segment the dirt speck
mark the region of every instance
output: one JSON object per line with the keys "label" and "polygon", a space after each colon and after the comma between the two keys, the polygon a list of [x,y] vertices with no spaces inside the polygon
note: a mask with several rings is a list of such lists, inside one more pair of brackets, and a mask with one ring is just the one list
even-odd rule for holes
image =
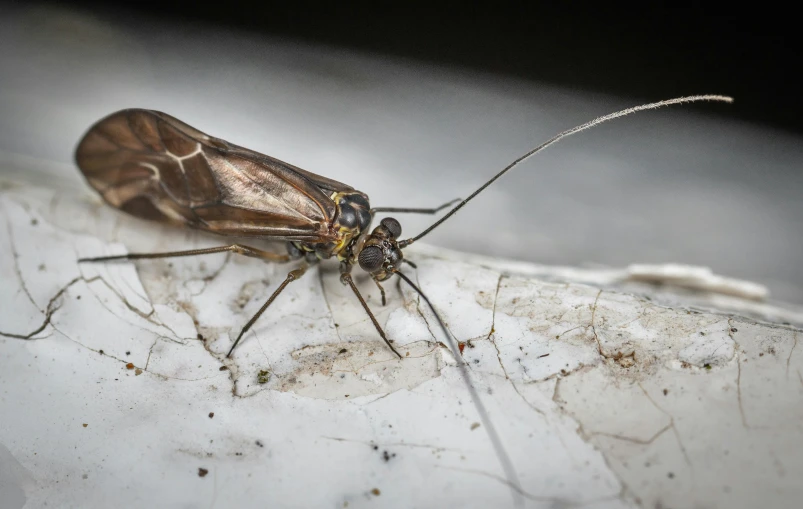
{"label": "dirt speck", "polygon": [[228,367],[226,366],[221,366],[219,369],[219,371],[224,371],[228,370]]}
{"label": "dirt speck", "polygon": [[257,382],[261,385],[268,383],[270,379],[271,375],[270,371],[266,370],[260,370],[257,375]]}
{"label": "dirt speck", "polygon": [[472,422],[470,429],[473,430],[474,430],[480,427],[480,423],[478,422],[474,422],[473,424]]}
{"label": "dirt speck", "polygon": [[207,469],[203,468],[199,468],[198,471],[198,476],[203,478],[204,477],[208,474],[209,471]]}
{"label": "dirt speck", "polygon": [[663,389],[663,393],[665,396],[668,395],[669,391],[668,389]]}
{"label": "dirt speck", "polygon": [[135,371],[135,375],[138,376],[142,374],[143,370],[139,368],[136,368]]}
{"label": "dirt speck", "polygon": [[213,413],[215,412],[210,412],[208,415],[208,416],[210,419],[213,418],[215,414]]}
{"label": "dirt speck", "polygon": [[264,445],[261,441],[257,440],[256,439],[255,444],[260,447],[264,447]]}
{"label": "dirt speck", "polygon": [[126,363],[126,368],[130,370],[131,370],[135,368],[135,365],[132,363],[128,363],[127,365]]}
{"label": "dirt speck", "polygon": [[371,494],[372,494],[375,496],[379,496],[381,495],[381,491],[377,488],[375,488],[371,490]]}
{"label": "dirt speck", "polygon": [[85,428],[88,427],[88,423],[84,423],[81,425]]}

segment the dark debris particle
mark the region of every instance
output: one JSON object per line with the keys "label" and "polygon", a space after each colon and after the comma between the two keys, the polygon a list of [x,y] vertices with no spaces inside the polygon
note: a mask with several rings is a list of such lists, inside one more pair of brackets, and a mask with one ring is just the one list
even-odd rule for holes
{"label": "dark debris particle", "polygon": [[669,390],[667,389],[663,389],[663,394],[666,396],[668,394]]}
{"label": "dark debris particle", "polygon": [[669,473],[667,475],[669,479],[673,479],[675,476],[676,475],[672,472],[667,472]]}
{"label": "dark debris particle", "polygon": [[241,452],[235,452],[235,455],[238,456],[243,456],[243,453]]}
{"label": "dark debris particle", "polygon": [[703,365],[706,370],[711,370],[712,368],[711,364],[707,363]]}
{"label": "dark debris particle", "polygon": [[372,448],[374,450],[378,450],[378,446],[377,445],[373,445]]}
{"label": "dark debris particle", "polygon": [[78,300],[82,299],[81,298],[81,295],[77,295],[76,298]]}
{"label": "dark debris particle", "polygon": [[203,478],[204,477],[208,474],[208,470],[204,468],[199,468],[198,471],[198,476]]}
{"label": "dark debris particle", "polygon": [[266,370],[260,370],[257,375],[257,382],[262,385],[263,384],[267,384],[270,379],[271,374],[270,371]]}
{"label": "dark debris particle", "polygon": [[201,341],[204,341],[204,336],[202,334],[198,333],[197,335],[197,339]]}
{"label": "dark debris particle", "polygon": [[125,355],[129,356],[127,355],[130,355],[131,352],[130,351],[126,351],[125,354]]}
{"label": "dark debris particle", "polygon": [[372,494],[375,496],[379,496],[381,495],[381,491],[377,488],[375,488],[371,490],[371,494]]}
{"label": "dark debris particle", "polygon": [[215,414],[213,413],[215,412],[210,412],[208,415],[208,416],[210,419],[213,418]]}
{"label": "dark debris particle", "polygon": [[342,354],[347,352],[347,349],[346,348],[342,348],[338,353],[338,354]]}
{"label": "dark debris particle", "polygon": [[228,370],[228,367],[226,366],[221,366],[219,369],[219,371],[224,371]]}
{"label": "dark debris particle", "polygon": [[84,423],[81,425],[85,428],[88,427],[88,423]]}
{"label": "dark debris particle", "polygon": [[382,457],[385,462],[389,462],[392,458],[396,457],[396,453],[388,453],[390,452],[386,450],[382,452]]}
{"label": "dark debris particle", "polygon": [[739,331],[738,330],[737,328],[731,328],[730,331],[731,333],[735,333]]}
{"label": "dark debris particle", "polygon": [[255,444],[260,447],[264,447],[264,445],[261,441],[257,440],[256,439]]}
{"label": "dark debris particle", "polygon": [[101,355],[105,354],[104,353],[104,349],[103,351],[102,349],[97,352]]}

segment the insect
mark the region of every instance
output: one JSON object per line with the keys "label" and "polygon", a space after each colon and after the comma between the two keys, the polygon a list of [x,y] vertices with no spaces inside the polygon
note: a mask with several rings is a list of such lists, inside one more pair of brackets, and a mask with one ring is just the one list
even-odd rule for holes
{"label": "insect", "polygon": [[[732,102],[731,98],[718,95],[699,95],[656,102],[619,111],[562,132],[523,155],[504,168],[465,199],[452,201],[432,209],[404,208],[371,208],[368,195],[347,185],[206,134],[165,113],[141,109],[121,110],[99,121],[86,133],[76,149],[76,162],[88,181],[110,205],[139,218],[195,228],[216,234],[287,241],[287,255],[276,254],[242,244],[164,253],[141,253],[80,259],[79,262],[103,262],[115,260],[176,257],[228,252],[275,262],[300,261],[240,332],[226,356],[231,355],[243,336],[290,283],[302,277],[307,269],[321,260],[336,258],[340,263],[340,281],[350,287],[387,346],[401,359],[353,281],[352,269],[356,265],[369,274],[379,287],[384,305],[386,296],[381,283],[396,275],[423,297],[436,317],[456,359],[461,358],[456,344],[429,300],[400,269],[405,261],[402,250],[425,236],[453,215],[504,174],[524,160],[566,137],[616,118],[637,112],[675,104],[700,101]],[[456,203],[452,209],[420,234],[401,240],[402,227],[396,219],[387,216],[371,229],[375,216],[381,212],[434,214]],[[510,479],[515,479],[515,474],[472,385],[465,364],[458,361],[484,423]]]}

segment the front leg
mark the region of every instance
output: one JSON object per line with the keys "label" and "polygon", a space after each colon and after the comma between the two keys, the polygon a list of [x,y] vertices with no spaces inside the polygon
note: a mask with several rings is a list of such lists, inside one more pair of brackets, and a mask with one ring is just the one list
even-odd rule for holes
{"label": "front leg", "polygon": [[377,331],[383,340],[387,345],[400,359],[402,358],[401,354],[397,351],[385,335],[385,333],[373,314],[353,281],[351,273],[352,265],[342,261],[340,267],[341,274],[340,278],[342,283],[350,287],[358,299],[371,320]]}

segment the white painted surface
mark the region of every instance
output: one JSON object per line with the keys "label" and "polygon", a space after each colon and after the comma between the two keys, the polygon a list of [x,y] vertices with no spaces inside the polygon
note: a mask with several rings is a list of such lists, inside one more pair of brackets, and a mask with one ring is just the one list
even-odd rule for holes
{"label": "white painted surface", "polygon": [[[368,507],[510,506],[511,493],[475,410],[429,311],[419,306],[416,295],[391,283],[388,306],[382,308],[370,280],[359,284],[405,360],[394,360],[330,265],[312,271],[287,289],[228,362],[222,356],[241,326],[278,284],[289,268],[226,255],[99,265],[77,265],[79,255],[211,246],[215,239],[134,220],[99,203],[98,199],[4,179],[0,199],[5,249],[0,256],[1,385],[0,478],[7,507],[182,507]],[[409,252],[420,267],[413,274],[461,342],[475,382],[511,457],[529,507],[758,507],[793,507],[801,495],[803,428],[803,363],[798,330],[735,317],[670,308],[630,295],[576,283],[546,282],[451,258],[430,248]]]}

